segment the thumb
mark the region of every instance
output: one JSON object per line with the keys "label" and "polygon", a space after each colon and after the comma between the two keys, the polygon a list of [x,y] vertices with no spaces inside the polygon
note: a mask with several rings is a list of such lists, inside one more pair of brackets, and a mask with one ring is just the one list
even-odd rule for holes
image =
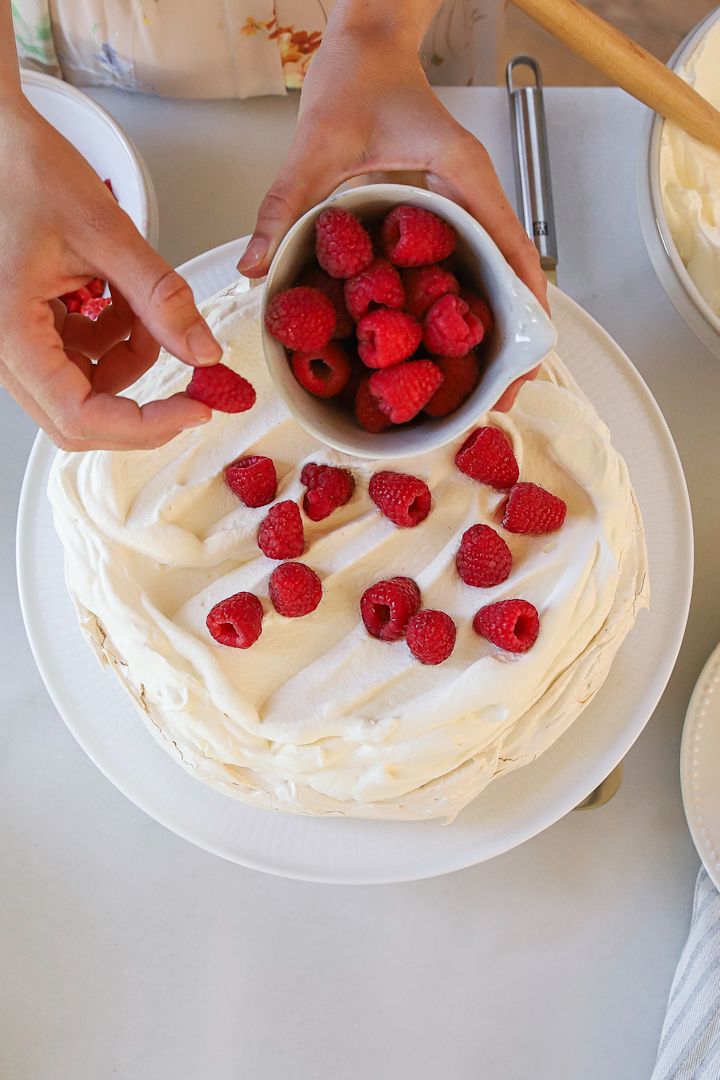
{"label": "thumb", "polygon": [[197,308],[189,285],[144,239],[124,213],[118,209],[111,226],[105,233],[95,261],[101,274],[122,292],[133,311],[157,342],[178,358],[191,365],[212,365],[222,358],[222,350]]}

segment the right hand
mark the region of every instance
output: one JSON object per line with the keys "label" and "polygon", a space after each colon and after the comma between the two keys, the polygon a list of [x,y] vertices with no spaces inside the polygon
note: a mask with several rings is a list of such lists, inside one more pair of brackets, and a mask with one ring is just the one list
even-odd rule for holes
{"label": "right hand", "polygon": [[[223,353],[197,309],[189,286],[145,241],[109,191],[78,152],[20,96],[0,103],[0,382],[59,446],[67,450],[151,448],[165,443],[182,430],[205,422],[211,415],[208,407],[181,394],[140,406],[129,398],[117,396],[153,365],[161,345],[189,365],[215,364]],[[82,315],[68,314],[56,297],[81,287],[94,276],[110,281],[113,302],[94,324]]]}

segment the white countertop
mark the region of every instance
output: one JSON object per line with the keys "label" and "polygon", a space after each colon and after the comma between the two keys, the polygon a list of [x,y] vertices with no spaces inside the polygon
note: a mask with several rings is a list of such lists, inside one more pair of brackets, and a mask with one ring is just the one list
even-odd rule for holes
{"label": "white countertop", "polygon": [[[647,258],[635,211],[635,157],[644,110],[617,90],[559,90],[546,93],[563,288],[592,313],[623,346],[651,386],[674,433],[687,474],[697,530],[697,577],[689,629],[675,674],[655,716],[628,757],[621,792],[603,809],[570,815],[540,836],[489,864],[428,882],[388,887],[329,887],[279,880],[226,863],[167,832],[116,792],[75,744],[47,697],[25,640],[14,580],[14,513],[34,427],[5,396],[0,399],[0,594],[5,599],[0,635],[0,1072],[4,1080],[245,1080],[436,1080],[645,1080],[650,1075],[671,977],[686,933],[697,862],[681,805],[677,757],[684,712],[696,676],[720,635],[720,577],[715,566],[720,528],[720,496],[715,478],[720,453],[720,364],[697,342],[666,299]],[[250,230],[257,205],[290,139],[296,102],[277,99],[238,103],[177,103],[106,92],[95,94],[134,138],[154,177],[160,204],[162,252],[174,263]],[[460,120],[484,139],[509,190],[513,183],[504,91],[459,88],[441,94]]]}

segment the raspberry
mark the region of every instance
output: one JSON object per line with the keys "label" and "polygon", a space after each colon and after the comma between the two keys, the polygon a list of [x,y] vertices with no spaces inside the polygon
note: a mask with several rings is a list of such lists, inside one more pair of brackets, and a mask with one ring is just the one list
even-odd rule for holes
{"label": "raspberry", "polygon": [[468,305],[458,297],[448,294],[435,301],[426,314],[423,325],[423,341],[426,347],[431,353],[456,357],[464,355],[482,340],[484,331],[481,321],[470,312]]}
{"label": "raspberry", "polygon": [[94,321],[98,319],[102,311],[113,302],[110,297],[94,297],[89,300],[85,301],[80,308],[80,313]]}
{"label": "raspberry", "polygon": [[384,220],[381,229],[381,243],[385,256],[396,266],[411,267],[438,262],[448,257],[454,251],[456,239],[455,232],[447,223],[431,212],[421,208],[405,205],[400,205],[393,208]]}
{"label": "raspberry", "polygon": [[354,332],[354,322],[349,313],[345,304],[343,281],[334,278],[318,267],[312,267],[304,273],[299,282],[300,286],[307,286],[317,289],[322,292],[329,298],[335,309],[336,315],[336,323],[333,338],[345,338]]}
{"label": "raspberry", "polygon": [[248,507],[256,508],[269,504],[275,498],[277,489],[277,475],[273,461],[266,456],[253,455],[238,458],[226,466],[224,474],[227,485]]}
{"label": "raspberry", "polygon": [[483,326],[484,334],[482,340],[489,339],[493,331],[495,322],[493,314],[486,302],[468,290],[462,290],[460,294],[462,300],[468,305],[470,312],[478,318]]}
{"label": "raspberry", "polygon": [[93,296],[87,287],[82,287],[74,291],[60,296],[59,298],[64,304],[69,314],[80,312],[83,304],[93,299]]}
{"label": "raspberry", "polygon": [[487,484],[499,490],[510,488],[517,482],[519,474],[518,464],[508,437],[500,429],[489,427],[479,427],[470,434],[456,454],[455,462],[459,470],[476,481]]}
{"label": "raspberry", "polygon": [[298,506],[293,501],[283,501],[272,506],[260,526],[258,533],[258,546],[268,558],[279,560],[296,558],[302,554],[305,546],[302,520]]}
{"label": "raspberry", "polygon": [[206,620],[207,628],[214,639],[219,643],[231,647],[245,649],[251,647],[260,636],[262,631],[263,608],[260,600],[250,592],[239,592],[220,602],[211,609]]}
{"label": "raspberry", "polygon": [[564,501],[536,484],[525,482],[514,484],[505,507],[502,525],[510,532],[526,534],[546,534],[560,529],[565,520],[567,508]]}
{"label": "raspberry", "polygon": [[372,394],[369,387],[370,378],[364,378],[358,387],[355,400],[355,415],[360,426],[370,433],[377,434],[391,426],[392,422],[380,409],[375,398]]}
{"label": "raspberry", "polygon": [[279,293],[269,301],[265,315],[265,325],[270,335],[289,349],[307,351],[323,348],[330,340],[336,330],[336,314],[333,304],[326,294],[318,289],[305,286],[298,286]]}
{"label": "raspberry", "polygon": [[252,385],[244,378],[220,362],[209,367],[195,368],[190,382],[185,391],[189,397],[202,402],[213,409],[228,413],[240,413],[248,410],[255,404],[256,394]]}
{"label": "raspberry", "polygon": [[464,532],[456,558],[456,563],[459,575],[465,584],[475,587],[488,588],[499,584],[506,580],[512,568],[512,557],[509,547],[493,528],[478,523]]}
{"label": "raspberry", "polygon": [[478,385],[480,377],[479,363],[473,352],[461,357],[438,357],[435,362],[443,375],[443,382],[423,409],[426,414],[435,418],[447,416],[454,411],[465,401]]}
{"label": "raspberry", "polygon": [[456,625],[447,613],[435,610],[424,609],[410,619],[406,628],[406,640],[411,653],[422,663],[428,665],[436,665],[445,661],[451,654],[454,648],[456,639]]}
{"label": "raspberry", "polygon": [[431,360],[419,360],[406,363],[373,373],[369,381],[369,388],[380,409],[394,423],[402,423],[410,420],[421,411],[444,380],[441,371]]}
{"label": "raspberry", "polygon": [[442,296],[448,294],[458,294],[460,290],[459,282],[454,275],[439,265],[431,265],[418,268],[408,269],[403,272],[402,279],[405,287],[406,299],[405,309],[418,319],[422,319],[431,305]]}
{"label": "raspberry", "polygon": [[367,268],[345,282],[344,289],[344,296],[347,309],[354,320],[359,321],[368,311],[371,304],[383,306],[387,308],[401,308],[405,301],[405,292],[399,272],[384,259],[376,259]]}
{"label": "raspberry", "polygon": [[428,516],[432,503],[431,493],[425,481],[408,474],[389,471],[381,471],[372,476],[369,486],[369,496],[383,514],[396,525],[407,528],[416,526]]}
{"label": "raspberry", "polygon": [[323,211],[316,220],[316,253],[319,264],[332,278],[348,278],[357,274],[369,265],[373,258],[371,238],[359,220],[352,214],[342,208],[330,208]]}
{"label": "raspberry", "polygon": [[306,565],[296,562],[286,562],[277,567],[273,572],[269,581],[269,596],[276,610],[280,615],[293,618],[305,616],[316,609],[322,597],[322,585],[317,574]]}
{"label": "raspberry", "polygon": [[353,476],[348,470],[336,467],[309,463],[303,468],[300,480],[308,489],[303,501],[303,508],[310,521],[320,521],[329,516],[333,511],[346,504],[354,494],[355,484]]}
{"label": "raspberry", "polygon": [[103,296],[106,286],[106,282],[102,279],[96,277],[92,279],[87,283],[86,288],[92,298],[99,298]]}
{"label": "raspberry", "polygon": [[391,579],[380,581],[370,587],[363,593],[360,603],[361,616],[366,629],[370,635],[386,642],[397,641],[403,636],[407,623],[419,611],[421,600],[420,591],[414,580],[404,577],[396,577]]}
{"label": "raspberry", "polygon": [[297,351],[292,354],[291,365],[295,377],[300,384],[311,393],[322,398],[334,397],[340,394],[350,379],[352,369],[347,355],[338,344],[328,343],[322,348],[305,352]]}
{"label": "raspberry", "polygon": [[473,627],[476,633],[501,648],[514,653],[522,653],[530,649],[537,639],[539,628],[539,617],[536,608],[524,599],[510,599],[485,606],[478,611],[473,620]]}
{"label": "raspberry", "polygon": [[389,367],[406,359],[416,351],[422,338],[422,329],[420,323],[405,312],[383,308],[371,312],[362,318],[357,326],[358,352],[365,365],[375,369]]}

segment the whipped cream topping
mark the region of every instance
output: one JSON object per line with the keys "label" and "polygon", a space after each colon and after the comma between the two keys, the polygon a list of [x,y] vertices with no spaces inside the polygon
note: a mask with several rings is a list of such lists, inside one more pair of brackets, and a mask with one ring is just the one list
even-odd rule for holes
{"label": "whipped cream topping", "polygon": [[[671,122],[663,124],[660,149],[660,186],[668,225],[680,256],[698,290],[716,314],[720,316],[720,152],[696,139]],[[677,73],[716,108],[720,109],[720,21],[715,21],[684,65],[677,68]]]}
{"label": "whipped cream topping", "polygon": [[[453,563],[462,531],[478,521],[496,525],[503,495],[458,473],[452,446],[406,461],[370,463],[321,446],[292,419],[273,387],[261,354],[258,289],[243,294],[230,289],[204,308],[229,365],[251,379],[258,393],[255,408],[240,416],[215,413],[209,425],[185,432],[158,451],[58,453],[49,484],[56,527],[65,549],[67,581],[86,633],[130,688],[148,724],[165,746],[198,778],[255,804],[291,811],[385,818],[451,818],[496,776],[535,758],[567,728],[602,684],[615,653],[647,598],[647,566],[641,520],[625,464],[611,444],[607,430],[557,358],[550,357],[542,378],[524,387],[511,413],[487,415],[513,442],[522,475],[561,495],[569,505],[566,525],[556,534],[538,537],[506,536],[515,559],[510,579],[493,589],[474,589],[461,583]],[[229,461],[248,452],[271,456],[279,473],[278,499],[302,500],[300,472],[308,460],[351,468],[358,486],[352,501],[320,523],[305,521],[306,561],[323,579],[324,597],[314,614],[295,620],[278,616],[267,598],[272,563],[257,549],[256,532],[267,508],[245,508],[225,485],[222,470]],[[457,646],[450,659],[435,668],[418,664],[402,641],[391,646],[368,636],[359,617],[359,598],[369,583],[398,574],[413,576],[422,590],[424,606],[446,610],[458,624]],[[472,632],[472,616],[484,604],[516,595],[530,600],[539,610],[542,630],[534,647],[524,655],[506,655]],[[434,506],[427,520],[412,530],[399,529],[377,511],[366,492],[372,473],[384,467],[414,473],[429,482]],[[213,604],[244,589],[264,600],[263,636],[247,652],[217,645],[204,625]],[[188,369],[165,353],[139,385],[138,400],[170,395],[188,382]]]}

